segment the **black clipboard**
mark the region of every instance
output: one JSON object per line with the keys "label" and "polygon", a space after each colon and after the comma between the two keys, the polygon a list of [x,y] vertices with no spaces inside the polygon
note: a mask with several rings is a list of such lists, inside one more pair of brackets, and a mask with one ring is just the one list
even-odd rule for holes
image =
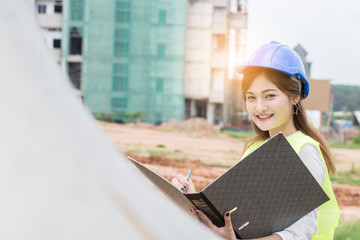
{"label": "black clipboard", "polygon": [[[138,162],[130,158],[131,162],[167,196],[188,212],[192,206],[204,211],[216,226],[224,226],[223,214],[237,206],[237,210],[231,214],[232,224],[237,238],[257,238],[270,235],[275,232],[283,230],[313,210],[329,200],[326,194],[283,135],[279,133],[235,165],[198,193],[184,194],[168,181]],[[196,174],[196,168],[193,173]]]}

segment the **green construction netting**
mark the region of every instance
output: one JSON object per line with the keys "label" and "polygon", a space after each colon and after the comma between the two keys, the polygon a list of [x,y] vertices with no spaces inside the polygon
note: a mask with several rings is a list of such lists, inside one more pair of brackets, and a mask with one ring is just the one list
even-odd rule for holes
{"label": "green construction netting", "polygon": [[137,114],[141,113],[141,120],[153,123],[162,122],[170,120],[182,120],[184,116],[184,74],[185,52],[186,10],[186,0],[73,0],[64,0],[63,15],[63,52],[65,62],[71,59],[70,55],[72,42],[71,38],[76,32],[82,39],[81,88],[86,106],[98,117],[112,117],[116,120],[127,121]]}

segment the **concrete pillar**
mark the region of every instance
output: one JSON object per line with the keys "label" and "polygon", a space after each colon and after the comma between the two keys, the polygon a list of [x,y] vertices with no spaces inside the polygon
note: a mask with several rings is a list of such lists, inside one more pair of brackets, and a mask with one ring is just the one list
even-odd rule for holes
{"label": "concrete pillar", "polygon": [[191,98],[190,107],[190,117],[196,117],[196,100],[192,99]]}
{"label": "concrete pillar", "polygon": [[214,124],[214,118],[215,108],[215,104],[213,103],[209,103],[208,101],[207,106],[207,119],[206,119],[208,123],[213,124]]}

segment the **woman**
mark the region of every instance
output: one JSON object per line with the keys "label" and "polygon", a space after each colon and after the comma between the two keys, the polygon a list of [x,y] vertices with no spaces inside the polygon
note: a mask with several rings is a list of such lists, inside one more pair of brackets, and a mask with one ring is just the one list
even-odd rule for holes
{"label": "woman", "polygon": [[[250,58],[248,64],[237,68],[237,72],[243,74],[242,85],[242,92],[247,111],[252,119],[256,134],[255,138],[245,145],[243,158],[255,150],[270,138],[281,131],[317,181],[327,194],[330,200],[282,231],[260,239],[277,239],[282,240],[299,239],[320,239],[329,240],[333,239],[334,231],[338,224],[339,210],[329,179],[329,173],[335,173],[335,167],[325,140],[319,132],[309,124],[301,100],[307,98],[309,91],[309,86],[305,76],[303,64],[299,56],[287,46],[274,41],[259,48]],[[229,213],[224,213],[225,227],[219,228],[212,224],[205,214],[198,210],[194,210],[194,215],[216,232],[228,239],[236,239],[231,224],[231,217]],[[171,181],[180,188],[186,187],[188,192],[196,191],[193,185],[181,175]]]}

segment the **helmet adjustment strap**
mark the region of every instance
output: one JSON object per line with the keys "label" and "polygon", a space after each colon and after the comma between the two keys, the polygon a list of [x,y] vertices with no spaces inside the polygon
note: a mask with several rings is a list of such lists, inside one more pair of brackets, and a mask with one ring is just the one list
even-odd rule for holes
{"label": "helmet adjustment strap", "polygon": [[291,74],[290,79],[298,83],[299,89],[299,93],[301,97],[302,90],[302,87],[301,78],[297,73],[296,75],[292,75]]}

